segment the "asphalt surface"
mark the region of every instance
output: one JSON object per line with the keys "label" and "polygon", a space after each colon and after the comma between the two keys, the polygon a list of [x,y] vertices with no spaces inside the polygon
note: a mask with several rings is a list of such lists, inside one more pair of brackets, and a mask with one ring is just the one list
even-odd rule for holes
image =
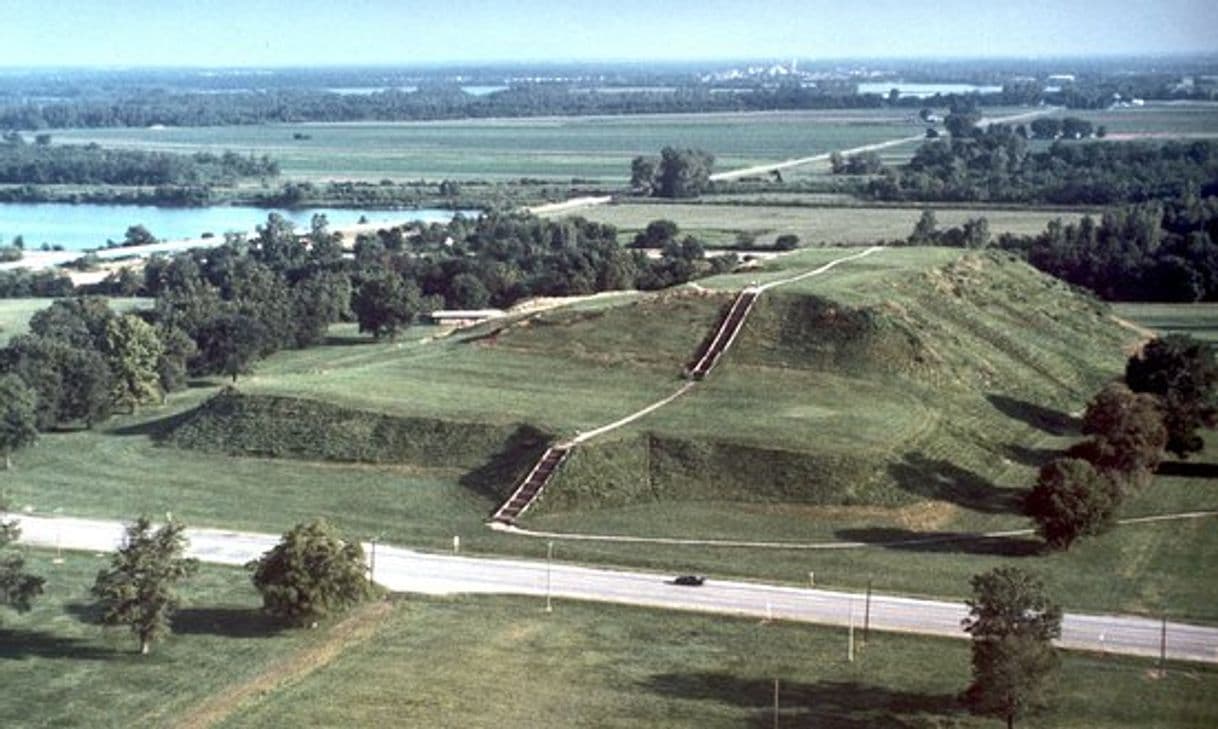
{"label": "asphalt surface", "polygon": [[[423,553],[377,543],[372,568],[375,581],[393,591],[432,594],[483,593],[529,595],[544,599],[548,591],[553,599],[573,599],[841,626],[862,627],[866,608],[863,594],[709,578],[701,588],[672,585],[674,575],[582,567],[539,561]],[[1139,617],[1069,613],[1064,617],[1061,647],[1120,654],[1157,657],[1160,651],[1161,621]],[[968,611],[962,603],[878,595],[872,597],[869,614],[871,629],[964,638],[961,623]],[[23,531],[22,542],[34,546],[84,551],[109,551],[121,542],[123,525],[113,521],[17,516]],[[206,562],[239,566],[261,555],[279,539],[275,535],[208,529],[189,529],[190,555]],[[1170,659],[1218,664],[1218,628],[1168,622],[1166,648]],[[371,562],[373,545],[365,544]]]}

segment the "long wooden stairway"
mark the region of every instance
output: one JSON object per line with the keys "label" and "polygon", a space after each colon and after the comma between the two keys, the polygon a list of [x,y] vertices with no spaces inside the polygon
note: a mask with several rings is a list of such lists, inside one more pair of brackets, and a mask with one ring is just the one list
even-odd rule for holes
{"label": "long wooden stairway", "polygon": [[513,493],[492,515],[491,520],[507,525],[513,525],[534,502],[568,454],[570,449],[567,445],[558,445],[548,448]]}
{"label": "long wooden stairway", "polygon": [[729,348],[742,327],[760,292],[754,288],[750,287],[741,291],[736,297],[715,334],[692,366],[686,370],[686,376],[691,379],[701,380],[709,373],[724,352]]}

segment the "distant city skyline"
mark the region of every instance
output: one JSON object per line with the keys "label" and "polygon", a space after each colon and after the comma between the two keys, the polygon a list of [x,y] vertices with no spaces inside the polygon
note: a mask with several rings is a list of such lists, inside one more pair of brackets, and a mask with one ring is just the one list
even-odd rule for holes
{"label": "distant city skyline", "polygon": [[1218,3],[1195,0],[1078,0],[1072,3],[1026,0],[994,5],[956,0],[928,3],[882,0],[860,3],[824,3],[805,0],[697,1],[538,2],[534,0],[421,2],[385,0],[296,0],[287,3],[262,0],[9,0],[5,5],[0,66],[9,67],[420,65],[538,61],[664,61],[760,58],[787,59],[1037,57],[1156,55],[1218,52]]}

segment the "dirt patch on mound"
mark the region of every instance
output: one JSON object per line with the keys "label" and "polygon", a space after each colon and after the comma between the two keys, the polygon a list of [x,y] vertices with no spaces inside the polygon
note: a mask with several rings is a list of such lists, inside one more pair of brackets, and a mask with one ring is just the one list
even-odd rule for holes
{"label": "dirt patch on mound", "polygon": [[891,525],[914,531],[933,531],[941,529],[952,522],[961,509],[955,505],[940,501],[927,501],[900,507],[811,505],[801,504],[740,504],[736,508],[745,513],[777,515],[813,522],[832,522],[855,521]]}

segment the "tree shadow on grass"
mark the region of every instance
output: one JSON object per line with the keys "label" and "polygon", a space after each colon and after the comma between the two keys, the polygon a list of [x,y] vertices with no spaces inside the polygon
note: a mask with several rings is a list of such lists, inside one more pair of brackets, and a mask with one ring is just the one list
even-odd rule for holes
{"label": "tree shadow on grass", "polygon": [[1156,475],[1163,476],[1204,479],[1218,479],[1218,464],[1212,463],[1177,461],[1163,461],[1156,471]]}
{"label": "tree shadow on grass", "polygon": [[888,469],[890,475],[902,489],[927,499],[947,501],[972,510],[985,513],[1022,513],[1023,490],[999,487],[975,473],[945,460],[929,459],[919,452],[907,453],[901,461],[890,465]]}
{"label": "tree shadow on grass", "polygon": [[106,432],[111,434],[123,436],[146,436],[158,441],[163,439],[181,425],[195,415],[195,409],[191,408],[186,410],[159,418],[151,419],[111,429]]}
{"label": "tree shadow on grass", "polygon": [[[963,708],[956,696],[945,694],[926,694],[898,691],[886,687],[842,681],[828,681],[813,683],[782,681],[779,687],[779,711],[782,726],[816,727],[820,729],[861,729],[865,727],[893,727],[897,729],[938,726],[950,717],[963,715]],[[642,682],[642,688],[664,696],[688,700],[713,701],[754,710],[749,726],[772,727],[773,679],[743,678],[724,673],[699,672],[656,674]]]}
{"label": "tree shadow on grass", "polygon": [[1020,557],[1032,556],[1041,553],[1044,546],[1042,542],[1034,538],[1014,536],[1004,537],[986,537],[968,533],[946,532],[921,532],[896,528],[875,527],[836,530],[834,535],[841,540],[865,543],[890,549],[930,553],[958,553],[989,556]]}
{"label": "tree shadow on grass", "polygon": [[357,335],[327,335],[324,340],[323,346],[332,347],[341,347],[358,346],[377,343],[376,340],[369,335],[363,334]]}
{"label": "tree shadow on grass", "polygon": [[120,657],[120,653],[107,649],[100,648],[80,639],[61,636],[43,631],[31,631],[9,630],[0,628],[0,660],[22,660],[30,658],[68,659],[75,660],[105,660]]}
{"label": "tree shadow on grass", "polygon": [[998,410],[1008,417],[1014,418],[1045,432],[1056,435],[1077,435],[1080,431],[1081,423],[1079,419],[1062,412],[1000,394],[992,393],[986,395],[987,400]]}
{"label": "tree shadow on grass", "polygon": [[474,491],[498,499],[506,498],[542,455],[551,442],[552,435],[530,425],[519,425],[496,452],[490,456],[486,462],[462,475],[458,481],[461,485]]}
{"label": "tree shadow on grass", "polygon": [[172,629],[175,634],[198,635],[203,634],[234,638],[268,638],[279,634],[284,628],[284,624],[258,609],[242,608],[188,608],[179,610],[172,616]]}
{"label": "tree shadow on grass", "polygon": [[1064,451],[1058,449],[1044,448],[1031,448],[1016,444],[1008,444],[1003,446],[1008,458],[1020,464],[1037,468],[1056,458],[1064,456]]}

